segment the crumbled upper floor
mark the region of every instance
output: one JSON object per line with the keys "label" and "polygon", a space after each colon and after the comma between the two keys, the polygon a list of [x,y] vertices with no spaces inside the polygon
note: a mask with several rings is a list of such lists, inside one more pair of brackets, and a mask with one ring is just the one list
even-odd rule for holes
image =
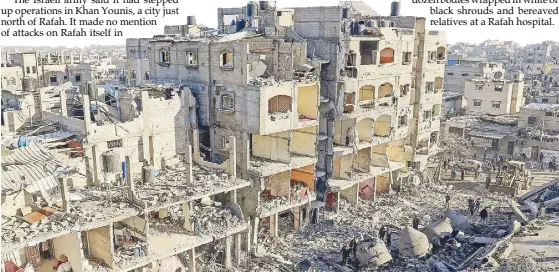
{"label": "crumbled upper floor", "polygon": [[[155,182],[147,184],[137,185],[135,189],[136,194],[141,200],[147,204],[149,210],[155,210],[162,207],[171,205],[177,202],[184,201],[191,201],[208,196],[226,192],[251,185],[249,181],[244,180],[230,176],[223,170],[196,165],[194,164],[192,168],[192,184],[187,184],[188,175],[186,163],[181,162],[174,166],[169,166],[159,170],[159,175],[155,178]],[[141,178],[135,178],[137,184],[140,184]]]}

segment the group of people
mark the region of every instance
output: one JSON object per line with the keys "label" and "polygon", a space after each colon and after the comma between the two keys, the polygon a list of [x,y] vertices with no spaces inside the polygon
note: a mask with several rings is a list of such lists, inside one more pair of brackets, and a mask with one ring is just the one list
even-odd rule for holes
{"label": "group of people", "polygon": [[349,256],[352,251],[353,253],[354,258],[356,258],[357,249],[359,241],[358,240],[356,236],[353,236],[349,243],[344,244],[342,248],[340,253],[342,254],[342,260],[341,264],[344,266],[347,265]]}

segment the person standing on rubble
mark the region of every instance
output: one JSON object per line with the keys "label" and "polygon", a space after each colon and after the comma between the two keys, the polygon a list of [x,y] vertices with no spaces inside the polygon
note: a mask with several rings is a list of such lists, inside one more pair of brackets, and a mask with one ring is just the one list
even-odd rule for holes
{"label": "person standing on rubble", "polygon": [[456,169],[452,169],[451,174],[452,179],[455,180],[457,175],[456,171],[454,170]]}
{"label": "person standing on rubble", "polygon": [[384,241],[384,238],[386,234],[386,228],[385,226],[381,226],[381,228],[379,230],[379,239],[383,241]]}
{"label": "person standing on rubble", "polygon": [[446,209],[449,209],[450,207],[450,202],[451,198],[449,194],[447,193],[445,197],[445,203]]}
{"label": "person standing on rubble", "polygon": [[481,199],[482,198],[478,197],[475,202],[475,211],[478,212],[480,208],[480,205]]}
{"label": "person standing on rubble", "polygon": [[474,215],[475,207],[475,203],[473,199],[471,198],[469,198],[468,201],[468,206],[470,213],[471,217],[472,216]]}
{"label": "person standing on rubble", "polygon": [[350,242],[350,247],[353,253],[354,258],[356,258],[357,247],[358,245],[358,241],[357,237],[353,236],[352,240]]}
{"label": "person standing on rubble", "polygon": [[348,258],[349,254],[349,250],[346,245],[345,243],[342,248],[340,253],[342,253],[342,263],[340,263],[344,266],[347,265]]}
{"label": "person standing on rubble", "polygon": [[415,230],[418,230],[420,220],[419,219],[417,215],[416,214],[412,220],[412,225]]}
{"label": "person standing on rubble", "polygon": [[487,207],[486,207],[480,212],[481,222],[485,222],[488,216],[488,214]]}

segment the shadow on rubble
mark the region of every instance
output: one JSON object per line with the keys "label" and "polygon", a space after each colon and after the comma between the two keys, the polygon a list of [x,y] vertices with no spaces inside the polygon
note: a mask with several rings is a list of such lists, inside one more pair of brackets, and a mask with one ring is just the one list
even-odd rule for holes
{"label": "shadow on rubble", "polygon": [[559,246],[559,241],[541,240],[536,240],[534,241],[519,241],[516,243],[523,244],[531,245],[548,246]]}

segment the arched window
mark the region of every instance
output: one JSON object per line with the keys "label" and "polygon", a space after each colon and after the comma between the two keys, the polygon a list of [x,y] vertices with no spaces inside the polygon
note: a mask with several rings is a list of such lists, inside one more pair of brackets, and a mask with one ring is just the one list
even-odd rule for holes
{"label": "arched window", "polygon": [[273,97],[268,100],[268,114],[284,113],[291,112],[292,104],[292,99],[290,96],[282,95],[278,95]]}
{"label": "arched window", "polygon": [[375,97],[375,90],[374,86],[369,85],[365,85],[359,89],[359,101],[366,101],[373,100]]}
{"label": "arched window", "polygon": [[386,48],[380,51],[380,63],[393,63],[394,61],[394,50],[391,48]]}
{"label": "arched window", "polygon": [[389,83],[385,83],[381,85],[379,89],[379,99],[382,98],[388,97],[393,95],[393,85]]}

